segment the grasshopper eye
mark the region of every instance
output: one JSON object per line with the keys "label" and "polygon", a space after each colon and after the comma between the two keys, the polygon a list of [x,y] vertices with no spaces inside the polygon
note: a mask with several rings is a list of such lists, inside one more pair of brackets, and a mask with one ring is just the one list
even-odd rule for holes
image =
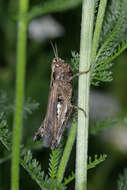
{"label": "grasshopper eye", "polygon": [[56,65],[57,61],[57,58],[54,58],[53,60],[53,64],[54,62]]}

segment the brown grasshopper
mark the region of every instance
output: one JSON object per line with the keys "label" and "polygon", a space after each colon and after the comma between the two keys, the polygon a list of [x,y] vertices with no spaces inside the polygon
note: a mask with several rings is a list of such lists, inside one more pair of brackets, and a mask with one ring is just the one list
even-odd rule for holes
{"label": "brown grasshopper", "polygon": [[52,150],[58,147],[59,144],[68,120],[71,114],[72,110],[73,107],[81,110],[85,113],[86,112],[82,109],[72,105],[71,100],[72,102],[72,90],[73,92],[72,83],[72,78],[81,74],[87,73],[89,71],[83,72],[81,72],[74,75],[73,74],[72,70],[70,65],[63,60],[57,56],[56,55],[52,62],[51,69],[52,70],[51,75],[50,91],[48,100],[47,111],[45,118],[37,132],[35,133],[34,140],[41,140],[39,139],[43,137],[43,145],[47,147],[49,147],[50,146]]}

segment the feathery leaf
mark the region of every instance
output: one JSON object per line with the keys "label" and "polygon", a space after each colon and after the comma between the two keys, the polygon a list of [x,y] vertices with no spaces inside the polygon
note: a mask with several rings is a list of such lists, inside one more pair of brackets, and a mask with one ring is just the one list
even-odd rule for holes
{"label": "feathery leaf", "polygon": [[32,158],[32,154],[31,151],[24,151],[23,156],[22,154],[23,159],[20,159],[20,162],[21,164],[30,175],[33,180],[35,180],[40,187],[42,190],[45,182],[45,175],[43,171],[41,171],[41,167],[37,160]]}
{"label": "feathery leaf", "polygon": [[8,127],[7,120],[5,115],[6,114],[2,112],[1,114],[0,112],[0,139],[1,143],[5,146],[7,150],[11,150],[11,146],[12,146],[11,140],[12,134],[9,132]]}
{"label": "feathery leaf", "polygon": [[69,177],[68,175],[68,178],[64,178],[64,185],[66,185],[70,183],[75,177],[75,175],[72,171],[72,173]]}
{"label": "feathery leaf", "polygon": [[96,155],[94,156],[94,160],[92,161],[91,157],[89,157],[88,162],[88,169],[94,168],[95,167],[106,159],[107,155],[103,154],[104,155],[100,155],[98,158],[98,155]]}
{"label": "feathery leaf", "polygon": [[49,164],[49,175],[53,180],[56,176],[58,167],[61,156],[62,153],[61,148],[56,148],[58,149],[53,150],[50,155]]}

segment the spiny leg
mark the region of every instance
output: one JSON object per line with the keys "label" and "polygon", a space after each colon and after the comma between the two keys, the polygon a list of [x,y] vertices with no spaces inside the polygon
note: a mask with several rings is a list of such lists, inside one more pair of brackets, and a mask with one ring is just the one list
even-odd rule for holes
{"label": "spiny leg", "polygon": [[90,71],[91,67],[86,71],[82,72],[79,72],[75,74],[71,77],[70,78],[71,81],[72,79],[79,76],[83,74],[86,74]]}
{"label": "spiny leg", "polygon": [[86,113],[84,109],[74,105],[71,105],[71,107],[77,110],[79,110],[83,112],[85,117],[87,117]]}

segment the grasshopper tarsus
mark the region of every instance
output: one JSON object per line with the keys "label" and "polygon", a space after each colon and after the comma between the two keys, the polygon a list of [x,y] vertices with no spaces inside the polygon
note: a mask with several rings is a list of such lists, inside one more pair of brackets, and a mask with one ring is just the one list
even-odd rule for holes
{"label": "grasshopper tarsus", "polygon": [[86,112],[84,109],[74,105],[71,105],[71,107],[77,110],[78,110],[82,111],[85,117],[87,117]]}

